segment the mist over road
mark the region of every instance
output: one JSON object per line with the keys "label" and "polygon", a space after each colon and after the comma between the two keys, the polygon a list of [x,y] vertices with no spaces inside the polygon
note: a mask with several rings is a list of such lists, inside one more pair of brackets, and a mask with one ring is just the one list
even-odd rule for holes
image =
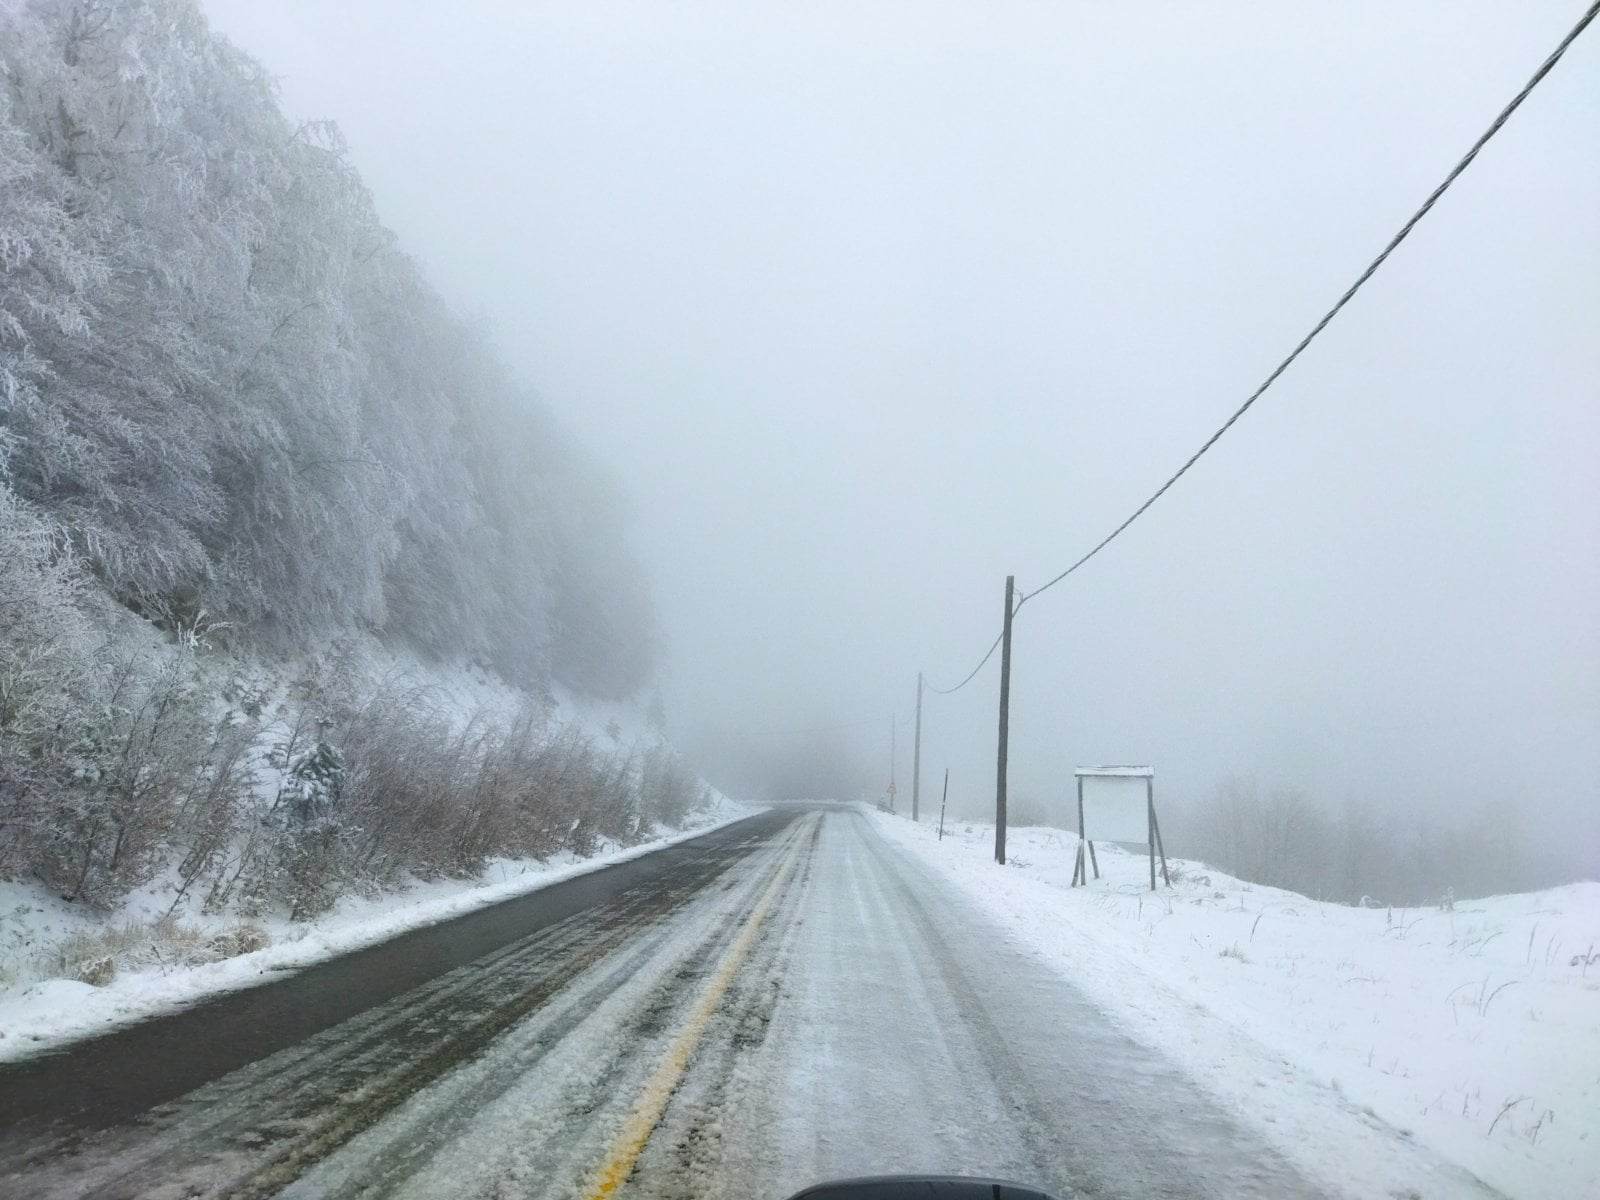
{"label": "mist over road", "polygon": [[[781,811],[740,823],[657,859],[658,868],[597,889],[582,906],[543,923],[534,904],[520,912],[530,931],[368,1009],[178,1096],[165,1096],[181,1050],[140,1062],[135,1041],[114,1042],[99,1061],[108,1081],[142,1080],[76,1106],[52,1103],[53,1071],[82,1070],[71,1056],[0,1074],[0,1100],[13,1127],[0,1144],[0,1193],[46,1197],[265,1196],[327,1197],[524,1196],[781,1197],[820,1178],[909,1170],[1010,1176],[1071,1196],[1309,1196],[1323,1193],[1160,1056],[1131,1040],[1066,981],[1018,951],[960,897],[849,809]],[[237,1025],[242,1044],[269,1044],[273,1031]],[[1452,1195],[1469,1194],[1473,1181],[1451,1176]]]}

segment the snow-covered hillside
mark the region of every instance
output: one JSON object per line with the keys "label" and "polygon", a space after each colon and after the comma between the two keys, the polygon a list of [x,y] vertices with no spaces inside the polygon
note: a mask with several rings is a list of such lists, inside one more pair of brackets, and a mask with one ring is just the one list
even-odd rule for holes
{"label": "snow-covered hillside", "polygon": [[637,706],[654,681],[655,629],[648,579],[634,554],[622,489],[469,325],[453,316],[380,221],[334,125],[286,117],[268,71],[213,32],[194,0],[141,4],[0,4],[0,514],[0,880],[41,889],[0,916],[0,987],[40,971],[29,917],[62,899],[103,944],[53,968],[101,984],[127,965],[130,936],[105,939],[154,894],[174,920],[234,920],[228,951],[258,942],[258,925],[285,911],[302,922],[417,879],[472,880],[495,860],[595,855],[607,842],[637,844],[711,799]]}
{"label": "snow-covered hillside", "polygon": [[[1172,859],[1173,887],[1150,893],[1146,857],[1096,843],[1102,877],[1081,890],[1070,888],[1077,835],[1049,828],[1012,828],[1005,869],[992,863],[993,826],[965,821],[948,826],[941,842],[933,826],[875,813],[883,832],[940,869],[1016,938],[1120,1018],[1135,1037],[1159,1047],[1270,1135],[1287,1107],[1335,1104],[1383,1122],[1518,1198],[1600,1195],[1600,882],[1414,909],[1351,908],[1242,882],[1195,862]],[[1328,1155],[1327,1146],[1284,1145],[1290,1155]]]}

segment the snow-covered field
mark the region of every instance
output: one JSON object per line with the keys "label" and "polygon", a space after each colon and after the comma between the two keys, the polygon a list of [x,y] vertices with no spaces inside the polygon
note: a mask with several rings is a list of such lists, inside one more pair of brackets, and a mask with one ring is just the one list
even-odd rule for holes
{"label": "snow-covered field", "polygon": [[[427,925],[676,843],[750,815],[751,810],[719,795],[712,807],[694,815],[691,826],[627,848],[610,843],[586,859],[566,852],[541,861],[496,860],[478,878],[421,881],[371,897],[343,897],[328,914],[309,922],[291,922],[281,915],[254,919],[244,926],[238,917],[193,913],[163,932],[153,929],[171,907],[171,889],[158,882],[136,892],[110,921],[62,901],[35,885],[0,882],[0,1061],[13,1060],[185,1006],[214,993],[241,988],[380,941],[404,931]],[[64,948],[69,954],[75,938],[102,939],[120,928],[130,932],[116,975],[102,987],[57,975]],[[211,946],[235,937],[242,927],[257,931],[267,942],[261,949],[194,964]]]}
{"label": "snow-covered field", "polygon": [[[1114,1013],[1137,1038],[1158,1047],[1271,1136],[1286,1107],[1333,1103],[1382,1121],[1513,1197],[1600,1196],[1600,883],[1586,882],[1535,893],[1456,902],[1452,908],[1363,909],[1318,902],[1290,892],[1248,884],[1197,863],[1173,859],[1173,888],[1149,892],[1147,857],[1097,843],[1102,878],[1081,889],[1070,889],[1076,835],[1049,828],[1012,828],[1005,869],[993,865],[993,826],[962,821],[948,826],[940,842],[933,826],[876,813],[882,832],[938,868],[1027,947]],[[1304,1159],[1327,1149],[1285,1144],[1283,1150]]]}

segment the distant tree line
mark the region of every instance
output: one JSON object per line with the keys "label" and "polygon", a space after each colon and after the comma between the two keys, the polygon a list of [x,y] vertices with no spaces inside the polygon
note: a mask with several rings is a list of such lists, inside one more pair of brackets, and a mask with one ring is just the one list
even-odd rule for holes
{"label": "distant tree line", "polygon": [[[1305,791],[1289,786],[1262,787],[1253,777],[1237,776],[1225,780],[1203,798],[1159,797],[1162,836],[1169,855],[1199,861],[1247,881],[1294,891],[1311,897],[1345,904],[1412,905],[1530,890],[1570,880],[1554,855],[1539,857],[1523,838],[1518,814],[1504,806],[1487,806],[1440,816],[1387,799],[1380,809],[1357,799],[1338,810],[1312,799]],[[1061,800],[1050,800],[1023,789],[1011,797],[1008,814],[1013,825],[1037,824],[1075,829],[1075,820]]]}
{"label": "distant tree line", "polygon": [[1198,858],[1242,879],[1348,904],[1410,905],[1521,891],[1551,884],[1557,877],[1534,859],[1520,837],[1516,815],[1494,806],[1441,818],[1398,803],[1387,803],[1383,812],[1357,800],[1332,813],[1292,787],[1261,789],[1253,779],[1237,778],[1224,781],[1206,801],[1180,808],[1163,820],[1163,835],[1181,856]]}

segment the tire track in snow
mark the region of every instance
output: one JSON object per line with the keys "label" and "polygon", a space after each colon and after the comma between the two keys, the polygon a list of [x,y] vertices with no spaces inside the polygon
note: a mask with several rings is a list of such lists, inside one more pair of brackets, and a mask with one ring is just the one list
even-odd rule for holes
{"label": "tire track in snow", "polygon": [[998,1091],[1002,1091],[1030,1148],[1039,1179],[1056,1179],[1063,1196],[1201,1197],[1218,1196],[1314,1197],[1322,1194],[1278,1156],[1242,1132],[1219,1105],[1200,1102],[1193,1084],[1159,1055],[1122,1034],[1083,997],[1062,1013],[1054,1045],[1037,1037],[1019,1040],[1057,1060],[1056,1077],[1073,1077],[1077,1085],[1069,1111],[1035,1087],[1038,1071],[1017,1053],[1016,1021],[1009,1034],[999,1025],[995,989],[981,990],[969,973],[971,956],[957,953],[907,875],[908,858],[896,854],[858,817],[864,829],[859,842],[872,859],[876,878],[915,935],[923,959],[931,965],[958,1006],[959,1021],[978,1043]]}
{"label": "tire track in snow", "polygon": [[821,832],[821,820],[813,826],[796,878],[792,879],[708,1030],[697,1059],[683,1079],[629,1181],[629,1194],[657,1200],[703,1200],[732,1163],[725,1141],[729,1108],[740,1101],[739,1073],[766,1042],[789,973],[795,961],[795,937],[808,903]]}
{"label": "tire track in snow", "polygon": [[[497,1099],[532,1081],[528,1096],[510,1099],[534,1104],[545,1098],[570,1122],[597,1128],[621,1123],[620,1105],[637,1087],[640,1063],[654,1061],[709,971],[736,936],[761,885],[771,879],[768,863],[752,863],[748,878],[728,877],[716,889],[730,896],[688,930],[665,926],[581,995],[563,999],[560,1015],[538,1032],[538,1054],[509,1053],[486,1059],[475,1068],[482,1077],[448,1097],[421,1102],[412,1133],[389,1139],[399,1144],[400,1159],[382,1158],[378,1171],[318,1195],[379,1200],[411,1191],[417,1167],[456,1137],[472,1137],[472,1127]],[[546,1055],[570,1037],[598,1050],[582,1080],[558,1069],[551,1072],[563,1081],[553,1097],[544,1096],[531,1074],[545,1064]],[[484,1191],[499,1196],[522,1193],[521,1180],[533,1176],[548,1179],[564,1171],[556,1160],[537,1161],[522,1153],[516,1166],[485,1185]],[[769,856],[776,864],[795,835],[788,830]],[[623,992],[631,983],[634,995]]]}
{"label": "tire track in snow", "polygon": [[30,1141],[6,1154],[0,1184],[9,1178],[32,1196],[133,1197],[166,1193],[177,1185],[184,1196],[269,1195],[405,1102],[409,1096],[488,1050],[491,1044],[644,929],[670,927],[674,915],[740,860],[716,853],[699,853],[687,859],[665,888],[659,881],[629,889],[597,910],[579,913],[367,1013],[144,1115],[126,1127],[89,1133],[75,1129]]}
{"label": "tire track in snow", "polygon": [[[730,946],[656,1071],[651,1075],[615,1143],[585,1195],[586,1200],[607,1200],[628,1179],[662,1118],[726,994],[764,928],[767,919],[789,879],[801,849],[798,837],[791,838],[774,875]],[[820,815],[809,815],[812,834],[819,827]]]}
{"label": "tire track in snow", "polygon": [[723,954],[795,834],[790,828],[701,896],[583,994],[569,994],[480,1059],[412,1099],[399,1113],[359,1136],[286,1189],[283,1197],[392,1197],[572,1195],[579,1190],[627,1117],[627,1107],[699,989],[696,985]]}

